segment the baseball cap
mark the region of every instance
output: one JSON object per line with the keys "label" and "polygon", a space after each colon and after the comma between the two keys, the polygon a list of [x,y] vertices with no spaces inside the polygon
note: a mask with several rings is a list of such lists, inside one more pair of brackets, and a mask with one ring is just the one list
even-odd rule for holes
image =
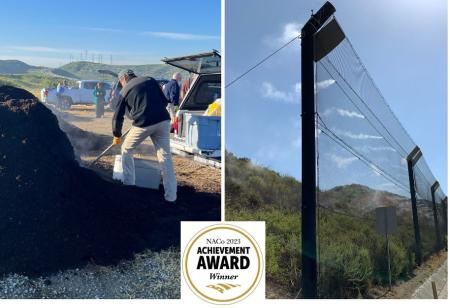
{"label": "baseball cap", "polygon": [[118,75],[118,79],[120,79],[125,76],[127,76],[125,75],[132,76],[136,74],[132,71],[134,70],[128,69],[124,69],[120,71],[119,71]]}

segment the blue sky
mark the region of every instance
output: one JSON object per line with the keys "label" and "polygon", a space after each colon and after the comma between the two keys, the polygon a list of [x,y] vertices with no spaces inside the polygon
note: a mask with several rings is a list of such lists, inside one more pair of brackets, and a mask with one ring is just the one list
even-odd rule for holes
{"label": "blue sky", "polygon": [[[443,0],[427,1],[389,0],[335,0],[336,17],[386,100],[411,137],[421,148],[432,172],[440,182],[442,187],[447,191],[447,2]],[[226,148],[239,156],[249,157],[259,164],[300,179],[301,172],[300,107],[300,42],[293,44],[226,90]],[[225,25],[226,35],[226,79],[228,83],[250,66],[280,46],[288,39],[294,37],[296,32],[309,17],[312,9],[317,10],[325,1],[271,0],[265,1],[263,6],[259,0],[227,0]],[[347,166],[350,170],[357,165],[350,160],[339,166]],[[338,185],[339,181],[329,181],[328,185]],[[344,177],[343,173],[334,175],[335,179]],[[332,178],[333,174],[329,173],[320,176]]]}
{"label": "blue sky", "polygon": [[110,54],[114,64],[141,64],[158,63],[161,58],[167,56],[174,56],[207,51],[214,49],[220,50],[220,0],[156,1],[135,0],[131,1],[94,1],[78,0],[73,2],[67,1],[2,0],[1,9],[3,18],[0,19],[0,59],[18,59],[33,65],[56,67],[69,62],[70,56],[77,60],[88,51],[87,60],[92,61],[92,54],[98,62],[98,54],[102,55],[103,63],[110,63]]}

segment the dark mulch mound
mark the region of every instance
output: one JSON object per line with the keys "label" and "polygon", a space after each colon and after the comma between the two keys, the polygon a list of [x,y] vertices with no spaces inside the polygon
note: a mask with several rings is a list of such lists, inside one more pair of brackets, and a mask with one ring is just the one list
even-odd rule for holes
{"label": "dark mulch mound", "polygon": [[5,86],[0,86],[0,102],[4,102],[9,100],[12,99],[33,99],[37,100],[35,96],[29,92],[25,90],[11,86],[9,86],[3,85]]}
{"label": "dark mulch mound", "polygon": [[[13,100],[0,104],[0,275],[13,272],[31,275],[40,275],[85,264],[90,261],[99,264],[112,264],[124,258],[131,258],[134,253],[147,249],[157,250],[179,244],[179,229],[181,220],[220,220],[220,195],[197,192],[189,187],[179,187],[178,204],[172,205],[166,203],[161,192],[105,181],[92,171],[79,166],[74,157],[73,149],[66,135],[60,130],[56,117],[41,103],[31,100]],[[15,91],[5,92],[0,86],[1,96]]]}

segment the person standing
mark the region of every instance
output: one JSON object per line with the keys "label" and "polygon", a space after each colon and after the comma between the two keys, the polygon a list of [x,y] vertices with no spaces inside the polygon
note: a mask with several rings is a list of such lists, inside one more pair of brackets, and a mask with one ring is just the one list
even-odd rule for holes
{"label": "person standing", "polygon": [[191,73],[189,78],[184,81],[180,90],[180,100],[183,100],[186,95],[194,82],[198,76],[197,74]]}
{"label": "person standing", "polygon": [[57,103],[56,107],[59,109],[61,109],[62,108],[62,104],[63,96],[65,89],[64,83],[59,82],[56,89]]}
{"label": "person standing", "polygon": [[123,70],[117,75],[122,86],[121,93],[117,108],[112,119],[113,144],[121,144],[122,130],[125,112],[128,112],[133,122],[131,128],[124,141],[121,148],[123,176],[123,183],[126,185],[135,185],[135,171],[133,153],[137,146],[144,141],[147,137],[151,138],[156,150],[158,160],[162,170],[163,182],[165,192],[164,196],[167,202],[175,202],[177,198],[177,183],[173,165],[170,144],[170,118],[167,108],[167,100],[156,80],[149,77],[137,77],[132,70]]}
{"label": "person standing", "polygon": [[103,117],[104,113],[105,98],[106,92],[103,87],[103,84],[99,82],[96,86],[93,92],[94,97],[94,101],[96,108],[96,118],[100,118]]}
{"label": "person standing", "polygon": [[181,74],[178,72],[173,74],[172,78],[164,87],[164,94],[167,100],[168,100],[168,104],[167,108],[170,115],[171,123],[173,123],[175,115],[175,108],[179,105],[180,93]]}

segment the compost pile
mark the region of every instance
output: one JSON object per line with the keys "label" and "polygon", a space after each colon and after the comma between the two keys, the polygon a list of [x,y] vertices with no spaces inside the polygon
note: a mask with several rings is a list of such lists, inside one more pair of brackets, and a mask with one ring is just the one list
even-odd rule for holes
{"label": "compost pile", "polygon": [[29,92],[9,86],[0,86],[0,275],[13,272],[29,275],[40,275],[93,262],[97,264],[113,264],[124,258],[131,258],[137,252],[147,249],[158,250],[179,244],[179,220],[220,220],[220,197],[215,194],[196,192],[191,187],[179,187],[179,201],[174,205],[166,203],[161,192],[136,187],[124,186],[118,183],[105,181],[91,170],[80,167],[75,159],[73,148],[65,133],[59,129],[57,118]]}

